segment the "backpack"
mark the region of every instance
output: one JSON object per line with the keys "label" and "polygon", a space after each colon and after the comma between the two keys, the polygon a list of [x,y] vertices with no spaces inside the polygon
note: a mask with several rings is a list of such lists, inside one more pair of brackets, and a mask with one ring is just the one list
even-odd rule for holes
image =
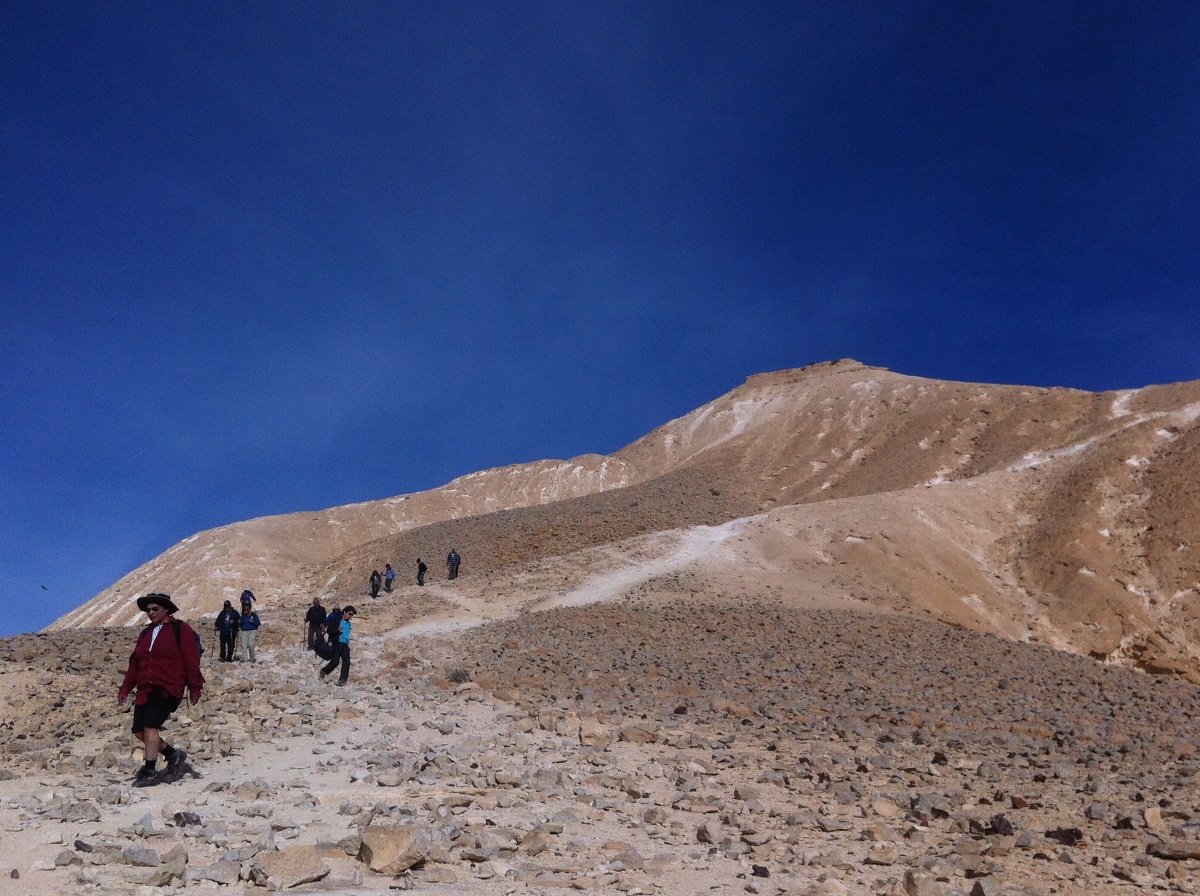
{"label": "backpack", "polygon": [[[182,625],[181,621],[177,619],[172,620],[178,647],[182,650]],[[201,637],[198,632],[192,629],[199,655],[202,657],[204,650],[204,646]]]}
{"label": "backpack", "polygon": [[336,652],[333,644],[323,638],[314,640],[312,649],[322,660],[329,660],[333,658]]}

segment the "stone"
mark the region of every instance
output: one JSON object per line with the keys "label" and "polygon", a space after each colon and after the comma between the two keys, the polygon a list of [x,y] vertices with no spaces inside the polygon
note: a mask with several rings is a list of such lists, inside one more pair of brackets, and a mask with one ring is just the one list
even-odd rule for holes
{"label": "stone", "polygon": [[178,860],[158,866],[145,880],[146,886],[159,887],[169,886],[184,880],[186,867],[184,862]]}
{"label": "stone", "polygon": [[903,808],[892,801],[887,799],[879,799],[871,802],[871,810],[877,815],[884,818],[894,818],[904,813]]}
{"label": "stone", "polygon": [[899,859],[899,850],[894,844],[886,843],[874,843],[869,850],[868,854],[864,860],[866,864],[890,866],[896,863]]}
{"label": "stone", "polygon": [[643,814],[643,821],[649,825],[661,825],[666,824],[669,819],[669,815],[667,811],[661,807],[656,806],[649,809]]}
{"label": "stone", "polygon": [[428,832],[410,825],[371,824],[363,831],[359,857],[373,872],[394,875],[412,868],[429,854],[432,843]]}
{"label": "stone", "polygon": [[655,742],[657,738],[655,732],[645,727],[638,725],[633,726],[627,726],[620,729],[618,735],[618,739],[623,742],[638,744],[650,744]]}
{"label": "stone", "polygon": [[1111,811],[1111,807],[1106,803],[1100,802],[1095,802],[1086,807],[1084,814],[1087,819],[1095,821],[1103,821],[1108,817]]}
{"label": "stone", "polygon": [[993,878],[982,878],[975,881],[970,891],[969,896],[1001,896],[1002,890],[1001,884]]}
{"label": "stone", "polygon": [[905,874],[903,883],[904,891],[907,896],[943,896],[945,889],[929,874],[909,869]]}
{"label": "stone", "polygon": [[769,843],[774,839],[774,835],[769,831],[744,831],[741,836],[741,840],[751,846],[762,846]]}
{"label": "stone", "polygon": [[231,886],[238,882],[240,866],[239,862],[230,860],[221,860],[210,865],[193,868],[188,876],[194,879],[213,881],[220,884]]}
{"label": "stone", "polygon": [[1168,829],[1159,807],[1153,806],[1144,810],[1143,815],[1146,827],[1150,832],[1160,835],[1165,835]]}
{"label": "stone", "polygon": [[80,801],[70,805],[63,810],[62,818],[63,822],[96,822],[101,820],[101,814],[98,809],[93,803],[86,801]]}
{"label": "stone", "polygon": [[143,867],[157,867],[161,862],[160,854],[152,848],[142,846],[132,845],[123,850],[122,855],[123,861],[127,864]]}
{"label": "stone", "polygon": [[822,815],[818,817],[817,822],[818,827],[823,831],[828,833],[832,832],[849,831],[855,829],[855,824],[848,820],[838,817]]}
{"label": "stone", "polygon": [[258,859],[269,880],[278,889],[285,889],[321,880],[330,873],[330,868],[321,858],[316,848],[312,846],[292,846],[278,851],[261,853]]}
{"label": "stone", "polygon": [[520,849],[527,854],[533,856],[540,854],[553,845],[554,841],[554,836],[543,830],[536,830],[526,835],[521,841]]}
{"label": "stone", "polygon": [[1159,858],[1171,860],[1189,860],[1200,859],[1200,841],[1188,840],[1171,840],[1162,842],[1151,842],[1147,848],[1148,853]]}

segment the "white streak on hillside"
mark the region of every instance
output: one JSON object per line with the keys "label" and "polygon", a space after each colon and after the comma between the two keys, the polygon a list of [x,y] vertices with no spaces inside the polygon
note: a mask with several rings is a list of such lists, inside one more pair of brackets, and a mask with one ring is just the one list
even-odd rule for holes
{"label": "white streak on hillside", "polygon": [[[616,599],[633,587],[701,560],[711,561],[729,539],[740,532],[746,523],[755,517],[748,517],[713,527],[699,526],[677,531],[678,543],[670,553],[659,558],[591,577],[581,586],[566,594],[553,596],[521,608],[522,613],[535,612],[564,607],[578,607]],[[463,631],[488,623],[516,618],[518,613],[495,607],[481,600],[472,600],[441,588],[440,594],[459,606],[456,611],[414,621],[389,633],[389,638],[398,638]]]}
{"label": "white streak on hillside", "polygon": [[1118,392],[1112,404],[1110,413],[1113,418],[1119,418],[1128,416],[1133,413],[1128,407],[1128,403],[1133,396],[1137,394],[1139,390],[1123,390]]}
{"label": "white streak on hillside", "polygon": [[1050,451],[1028,453],[1016,464],[1011,465],[1008,469],[1014,472],[1033,468],[1050,461],[1058,459],[1077,455],[1085,451],[1097,441],[1096,436],[1079,443]]}
{"label": "white streak on hillside", "polygon": [[671,554],[650,562],[592,578],[584,585],[567,594],[552,597],[536,605],[537,610],[556,607],[578,607],[614,599],[633,587],[702,559],[712,560],[714,551],[718,551],[731,536],[738,534],[749,518],[742,518],[715,527],[698,526],[683,531],[681,542]]}

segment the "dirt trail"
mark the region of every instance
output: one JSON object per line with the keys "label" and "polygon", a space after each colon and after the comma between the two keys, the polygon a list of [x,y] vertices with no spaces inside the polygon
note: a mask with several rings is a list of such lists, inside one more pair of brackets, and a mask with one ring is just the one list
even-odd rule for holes
{"label": "dirt trail", "polygon": [[[600,557],[616,559],[619,564],[616,570],[592,573],[581,585],[566,593],[525,601],[519,598],[473,597],[445,585],[431,589],[431,593],[456,605],[457,609],[425,617],[392,630],[384,637],[395,639],[465,630],[496,621],[511,619],[524,612],[540,612],[563,607],[579,607],[616,599],[631,589],[652,579],[701,561],[711,561],[730,538],[741,531],[746,520],[737,520],[717,526],[700,526],[657,535],[650,539],[637,539],[624,550],[585,551],[579,562],[596,562]],[[644,550],[652,546],[659,549],[670,547],[669,553],[650,559],[630,555],[630,551]]]}

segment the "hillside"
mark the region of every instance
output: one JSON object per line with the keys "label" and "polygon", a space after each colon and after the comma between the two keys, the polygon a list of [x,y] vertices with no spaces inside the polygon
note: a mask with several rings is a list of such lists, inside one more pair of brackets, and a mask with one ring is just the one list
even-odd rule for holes
{"label": "hillside", "polygon": [[431,491],[322,511],[258,519],[196,534],[54,623],[48,630],[141,622],[132,600],[150,590],[168,591],[189,616],[209,615],[248,586],[279,616],[297,615],[314,595],[341,601],[362,599],[369,571],[391,561],[406,582],[418,556],[431,563],[433,583],[443,576],[440,560],[453,545],[465,557],[464,574],[446,600],[495,602],[494,616],[516,610],[507,592],[528,588],[533,570],[546,571],[524,602],[546,601],[592,566],[589,553],[603,549],[609,563],[636,581],[639,568],[660,555],[646,541],[668,547],[696,528],[739,523],[738,549],[696,558],[686,571],[702,593],[710,580],[734,582],[747,598],[772,598],[807,607],[815,594],[846,595],[851,600],[1200,681],[1200,618],[1195,601],[1200,559],[1193,545],[1200,502],[1196,480],[1200,382],[1108,393],[932,381],[843,361],[751,377],[742,386],[607,457],[594,455],[472,473]]}
{"label": "hillside", "polygon": [[[468,896],[579,892],[735,896],[1083,896],[1200,889],[1200,809],[1194,798],[1200,743],[1200,635],[1195,604],[1199,383],[1107,393],[927,381],[845,361],[763,375],[612,454],[486,470],[420,494],[230,525],[189,538],[40,633],[0,641],[0,830],[12,896],[176,891],[221,894],[267,889],[365,894],[405,889]],[[138,762],[124,709],[113,698],[139,615],[132,600],[153,589],[171,592],[208,640],[205,699],[168,721],[167,736],[191,755],[191,774],[153,789],[128,786]],[[321,680],[301,639],[303,610],[313,597],[357,604],[348,687]],[[258,593],[264,622],[257,663],[218,664],[208,616],[247,585]],[[370,599],[365,577],[388,561],[402,573],[399,588]],[[461,578],[447,582],[440,560],[454,546],[465,558]],[[411,583],[416,556],[431,562],[428,586]]]}

